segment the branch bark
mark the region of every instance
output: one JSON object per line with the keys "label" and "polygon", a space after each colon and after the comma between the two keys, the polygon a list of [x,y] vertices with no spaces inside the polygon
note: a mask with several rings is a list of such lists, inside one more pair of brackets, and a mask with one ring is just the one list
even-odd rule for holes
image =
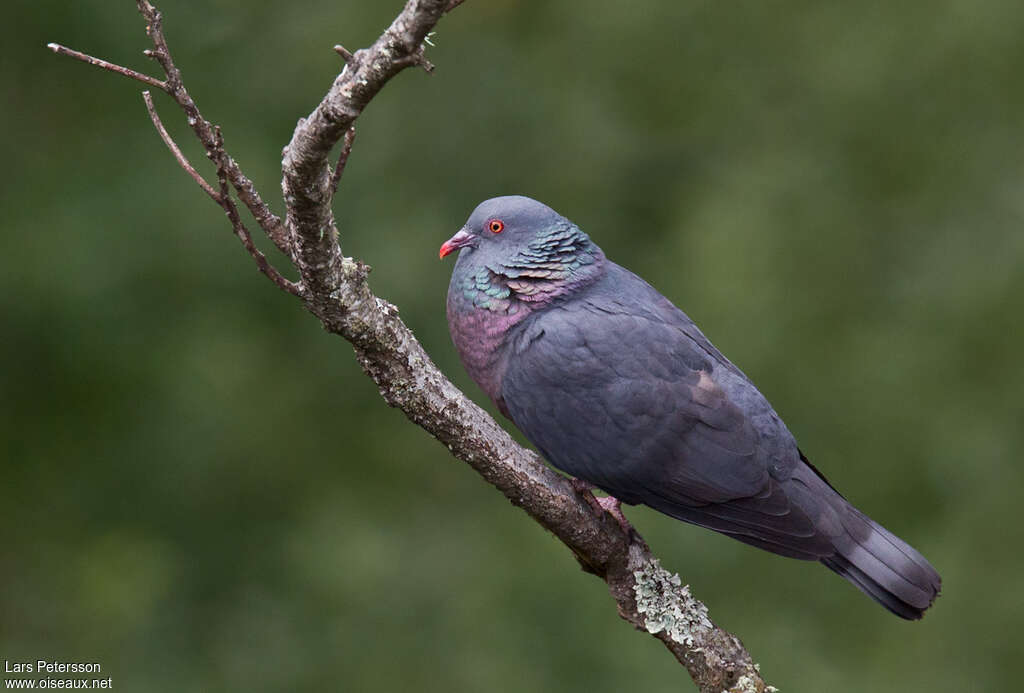
{"label": "branch bark", "polygon": [[[342,254],[331,204],[354,138],[354,122],[383,86],[405,67],[433,68],[424,56],[426,38],[443,15],[461,4],[463,0],[411,0],[371,47],[352,53],[336,45],[346,64],[314,111],[299,122],[283,154],[281,183],[286,210],[284,221],[273,213],[224,147],[219,128],[204,118],[186,90],[163,33],[161,13],[146,0],[136,0],[154,48],[145,53],[157,61],[167,77],[164,81],[52,43],[50,49],[165,91],[181,110],[216,167],[219,191],[208,184],[180,152],[163,127],[147,92],[146,105],[155,126],[183,169],[224,209],[236,234],[263,273],[280,288],[299,297],[327,330],[349,340],[364,371],[375,381],[384,400],[434,436],[546,529],[556,535],[573,553],[584,569],[605,581],[623,619],[660,640],[686,669],[702,692],[760,693],[771,690],[739,639],[711,622],[706,606],[693,597],[677,576],[664,569],[638,533],[628,533],[590,497],[543,463],[536,454],[519,446],[488,414],[457,389],[435,365],[391,304],[373,294],[366,280],[370,267]],[[297,284],[285,279],[256,247],[231,198],[231,188],[250,211],[265,234],[290,259],[301,278]],[[337,166],[330,166],[330,151],[344,138]]]}

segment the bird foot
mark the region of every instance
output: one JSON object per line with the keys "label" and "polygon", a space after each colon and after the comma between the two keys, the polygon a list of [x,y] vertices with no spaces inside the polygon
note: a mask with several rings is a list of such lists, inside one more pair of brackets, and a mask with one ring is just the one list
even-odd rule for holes
{"label": "bird foot", "polygon": [[571,483],[575,491],[583,496],[593,509],[599,512],[605,512],[611,515],[617,522],[627,537],[634,536],[635,530],[621,511],[621,501],[613,496],[596,497],[592,492],[593,487],[586,482],[576,478],[572,478]]}
{"label": "bird foot", "polygon": [[596,497],[595,500],[602,509],[613,517],[618,523],[628,538],[634,534],[634,529],[621,510],[621,501],[617,498],[613,496],[607,496],[603,497]]}

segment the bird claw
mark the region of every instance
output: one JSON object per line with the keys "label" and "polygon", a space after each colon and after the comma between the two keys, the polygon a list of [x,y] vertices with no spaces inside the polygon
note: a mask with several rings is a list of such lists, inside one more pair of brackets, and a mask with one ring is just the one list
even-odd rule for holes
{"label": "bird claw", "polygon": [[613,517],[618,523],[628,538],[634,534],[634,529],[621,510],[621,501],[617,498],[613,496],[607,496],[603,497],[596,497],[595,500],[602,509]]}
{"label": "bird claw", "polygon": [[613,496],[596,497],[592,492],[593,487],[586,482],[576,478],[572,478],[571,483],[575,491],[582,496],[593,509],[600,513],[608,513],[615,519],[627,537],[632,537],[635,531],[621,510],[621,501]]}

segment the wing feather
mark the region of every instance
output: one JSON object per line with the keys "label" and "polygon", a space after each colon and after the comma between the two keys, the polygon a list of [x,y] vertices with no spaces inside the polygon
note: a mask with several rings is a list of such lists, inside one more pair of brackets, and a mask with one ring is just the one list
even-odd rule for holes
{"label": "wing feather", "polygon": [[621,290],[614,295],[599,289],[565,304],[553,306],[524,322],[502,380],[502,398],[513,421],[555,466],[630,503],[643,503],[680,519],[714,529],[769,550],[801,558],[817,558],[834,552],[827,532],[821,532],[816,523],[831,511],[786,480],[800,456],[794,441],[767,402],[741,372],[719,353],[687,317],[642,280],[620,268],[621,275],[612,278]]}

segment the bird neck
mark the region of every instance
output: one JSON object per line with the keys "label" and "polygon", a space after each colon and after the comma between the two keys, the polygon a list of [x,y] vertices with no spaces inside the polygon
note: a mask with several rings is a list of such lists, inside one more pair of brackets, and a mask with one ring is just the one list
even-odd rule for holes
{"label": "bird neck", "polygon": [[603,252],[587,235],[571,222],[564,220],[535,235],[532,240],[509,259],[485,268],[489,275],[488,284],[499,287],[498,294],[507,291],[509,296],[526,304],[545,304],[572,293],[593,282],[604,270],[605,258]]}

